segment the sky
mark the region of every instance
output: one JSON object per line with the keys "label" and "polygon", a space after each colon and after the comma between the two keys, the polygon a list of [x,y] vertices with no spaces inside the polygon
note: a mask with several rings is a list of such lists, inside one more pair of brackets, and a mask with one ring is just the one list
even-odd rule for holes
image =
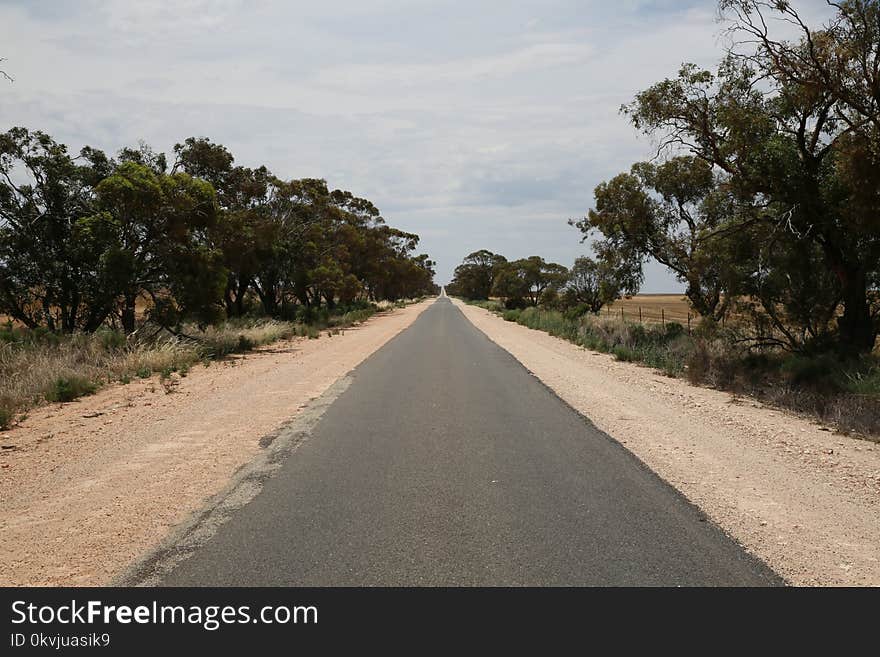
{"label": "sky", "polygon": [[[17,125],[43,130],[76,151],[86,144],[112,152],[142,140],[165,153],[188,136],[206,136],[230,149],[239,165],[268,167],[281,178],[319,177],[376,203],[389,224],[421,235],[420,249],[437,261],[437,283],[446,283],[464,256],[483,247],[512,259],[536,254],[568,266],[590,248],[567,220],[582,217],[590,207],[595,186],[654,154],[654,142],[637,134],[618,110],[641,90],[676,73],[682,61],[710,67],[721,58],[723,41],[714,0],[353,0],[314,2],[256,0],[80,1],[0,0],[0,57],[14,84],[0,79],[0,131]],[[643,292],[676,292],[684,288],[657,263],[647,266]],[[819,11],[820,0],[804,0],[810,10]]]}

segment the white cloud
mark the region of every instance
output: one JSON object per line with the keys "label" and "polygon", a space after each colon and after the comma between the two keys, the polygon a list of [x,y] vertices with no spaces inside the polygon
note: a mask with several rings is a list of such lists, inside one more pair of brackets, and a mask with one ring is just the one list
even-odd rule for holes
{"label": "white cloud", "polygon": [[427,64],[371,65],[357,65],[334,68],[320,72],[320,79],[323,84],[348,89],[373,89],[378,85],[430,86],[461,81],[473,82],[491,78],[502,79],[555,67],[569,66],[586,62],[593,50],[588,44],[566,43],[540,43],[496,55],[453,60],[447,62]]}
{"label": "white cloud", "polygon": [[[112,151],[142,138],[162,150],[195,133],[226,144],[243,164],[266,164],[281,176],[320,176],[375,201],[390,222],[423,235],[423,247],[438,260],[441,282],[468,251],[485,247],[516,257],[537,253],[567,264],[585,249],[566,220],[587,211],[595,185],[650,154],[651,143],[638,137],[617,109],[640,89],[675,72],[683,60],[710,65],[721,56],[713,1],[705,0],[543,0],[468,2],[456,0],[395,0],[322,3],[233,0],[42,2],[0,0],[0,53],[17,82],[0,85],[0,130],[15,124],[43,129],[76,149],[87,143]],[[652,270],[648,289],[658,291],[674,285],[669,276]]]}

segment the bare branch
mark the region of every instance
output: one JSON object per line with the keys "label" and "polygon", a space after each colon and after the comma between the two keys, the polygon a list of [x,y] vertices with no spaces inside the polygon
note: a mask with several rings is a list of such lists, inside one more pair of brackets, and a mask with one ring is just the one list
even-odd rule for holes
{"label": "bare branch", "polygon": [[[14,80],[7,72],[2,69],[0,69],[0,76],[1,76],[10,82],[14,82]],[[0,58],[0,63],[7,61],[6,58]]]}

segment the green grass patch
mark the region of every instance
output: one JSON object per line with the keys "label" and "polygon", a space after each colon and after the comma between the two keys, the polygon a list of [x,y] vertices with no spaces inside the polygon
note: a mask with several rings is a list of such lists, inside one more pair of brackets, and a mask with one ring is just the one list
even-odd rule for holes
{"label": "green grass patch", "polygon": [[46,400],[52,402],[69,402],[83,396],[93,394],[97,389],[98,385],[82,377],[74,375],[66,377],[60,377],[54,380],[45,393]]}

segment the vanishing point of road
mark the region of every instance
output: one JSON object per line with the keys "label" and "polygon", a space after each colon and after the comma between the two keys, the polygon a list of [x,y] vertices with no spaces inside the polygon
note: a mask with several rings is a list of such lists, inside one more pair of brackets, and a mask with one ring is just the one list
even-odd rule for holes
{"label": "vanishing point of road", "polygon": [[767,567],[747,553],[637,459],[560,400],[507,353],[478,331],[446,297],[440,297],[409,327],[353,371],[351,384],[328,408],[304,443],[288,455],[254,498],[233,513],[214,534],[162,578],[165,585],[299,586],[374,585],[767,585],[781,582]]}

